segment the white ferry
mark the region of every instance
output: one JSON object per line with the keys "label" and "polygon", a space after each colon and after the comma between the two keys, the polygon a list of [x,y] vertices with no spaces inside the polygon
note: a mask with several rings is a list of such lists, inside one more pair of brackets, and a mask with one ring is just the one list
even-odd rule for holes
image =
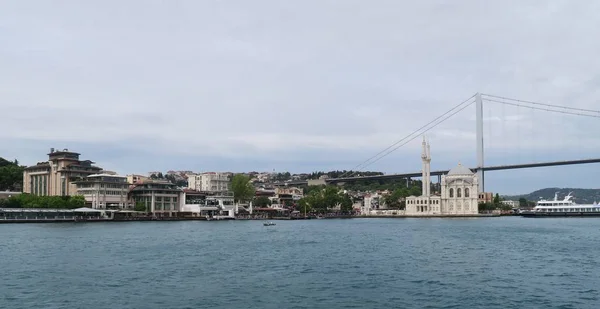
{"label": "white ferry", "polygon": [[536,205],[532,211],[526,211],[521,213],[522,216],[529,217],[545,217],[568,216],[600,216],[600,205],[594,201],[594,204],[577,204],[572,201],[572,191],[562,200],[558,200],[558,193],[556,193],[553,200],[541,200],[536,203]]}

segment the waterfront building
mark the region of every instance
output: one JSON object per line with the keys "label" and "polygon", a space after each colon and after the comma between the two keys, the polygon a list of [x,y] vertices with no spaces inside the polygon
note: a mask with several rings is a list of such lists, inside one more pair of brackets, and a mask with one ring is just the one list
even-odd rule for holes
{"label": "waterfront building", "polygon": [[74,182],[77,188],[77,195],[83,195],[86,201],[86,207],[89,207],[93,209],[134,209],[133,204],[128,196],[129,186],[126,176],[122,176],[103,173],[101,174],[90,175],[83,180]]}
{"label": "waterfront building", "polygon": [[38,163],[35,165],[24,168],[23,183],[23,192],[43,196],[67,196],[76,194],[77,188],[74,182],[85,178],[90,175],[97,174],[103,169],[95,166],[93,161],[87,160],[80,160],[80,154],[64,149],[62,151],[51,148],[48,161]]}
{"label": "waterfront building", "polygon": [[509,206],[512,208],[519,208],[520,206],[520,205],[519,201],[509,200],[504,200],[500,202],[503,204]]}
{"label": "waterfront building", "polygon": [[186,216],[196,217],[200,216],[210,218],[234,218],[238,211],[238,205],[234,205],[234,198],[231,192],[222,193],[204,192],[187,189],[183,189],[183,204],[180,211]]}
{"label": "waterfront building", "polygon": [[192,174],[188,175],[188,188],[198,191],[213,192],[225,192],[230,191],[231,173],[205,172],[207,173],[196,174]]}
{"label": "waterfront building", "polygon": [[275,197],[270,198],[275,204],[282,205],[293,205],[303,197],[303,190],[299,188],[295,187],[289,187],[281,188],[279,187],[275,189]]}
{"label": "waterfront building", "polygon": [[424,138],[422,145],[422,154],[421,156],[423,165],[422,188],[422,196],[410,196],[406,198],[406,215],[469,215],[478,214],[478,186],[479,180],[476,174],[466,167],[460,164],[441,177],[441,195],[432,195],[430,191],[430,165],[431,159],[429,143]]}
{"label": "waterfront building", "polygon": [[165,216],[174,216],[176,212],[180,211],[183,195],[183,191],[169,181],[157,180],[148,180],[143,183],[133,184],[129,192],[129,198],[133,201],[134,205],[144,205],[147,212],[149,212]]}

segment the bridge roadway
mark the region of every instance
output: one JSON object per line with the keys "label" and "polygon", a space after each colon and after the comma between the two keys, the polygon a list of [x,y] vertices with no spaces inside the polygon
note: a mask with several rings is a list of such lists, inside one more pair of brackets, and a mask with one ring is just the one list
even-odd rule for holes
{"label": "bridge roadway", "polygon": [[[590,159],[574,160],[562,161],[546,162],[510,165],[490,166],[481,168],[484,171],[492,171],[518,169],[544,167],[556,166],[573,165],[597,163],[600,163],[600,158],[595,159]],[[423,172],[413,172],[415,173],[392,174],[388,175],[368,176],[351,177],[343,178],[333,178],[325,179],[325,182],[329,184],[331,183],[350,182],[362,180],[379,180],[400,179],[416,177],[421,177]],[[291,182],[279,183],[272,183],[276,186],[304,185],[308,184],[308,181],[289,181]],[[440,176],[448,173],[450,170],[441,170],[437,171],[431,171],[431,176]],[[470,168],[473,172],[477,172],[479,168]]]}

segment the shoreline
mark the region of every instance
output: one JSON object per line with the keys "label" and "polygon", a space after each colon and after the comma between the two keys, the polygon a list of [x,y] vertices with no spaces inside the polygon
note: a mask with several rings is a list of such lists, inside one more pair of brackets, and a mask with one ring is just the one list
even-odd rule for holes
{"label": "shoreline", "polygon": [[203,217],[184,218],[172,217],[174,218],[165,217],[160,219],[146,218],[141,218],[132,220],[112,219],[80,219],[76,220],[72,219],[4,219],[0,220],[0,224],[52,223],[75,223],[116,222],[169,222],[192,221],[233,221],[237,220],[244,221],[271,221],[294,220],[346,219],[367,219],[378,218],[387,219],[392,218],[396,219],[415,218],[492,218],[508,216],[515,216],[513,215],[487,214],[479,214],[475,215],[437,215],[419,216],[403,215],[355,216],[336,216],[319,218],[307,217],[308,218],[300,217],[298,218],[290,217],[258,218],[231,218],[214,220],[208,220]]}

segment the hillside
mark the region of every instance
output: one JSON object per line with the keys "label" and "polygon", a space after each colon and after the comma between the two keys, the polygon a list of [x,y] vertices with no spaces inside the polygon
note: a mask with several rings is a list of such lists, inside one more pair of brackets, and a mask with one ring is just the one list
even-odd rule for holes
{"label": "hillside", "polygon": [[598,202],[600,202],[600,189],[592,189],[570,188],[544,188],[527,194],[512,196],[503,196],[504,199],[509,200],[519,200],[520,198],[524,198],[530,201],[537,201],[541,198],[548,199],[553,199],[556,192],[558,192],[559,199],[563,199],[570,191],[574,197],[574,201],[579,204]]}

